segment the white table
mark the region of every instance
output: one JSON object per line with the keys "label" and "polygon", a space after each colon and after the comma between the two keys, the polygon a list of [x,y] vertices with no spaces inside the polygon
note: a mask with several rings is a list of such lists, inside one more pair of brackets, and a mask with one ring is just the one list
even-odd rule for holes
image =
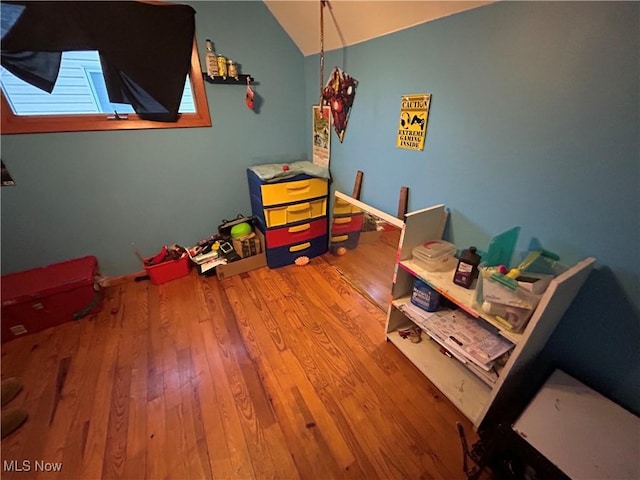
{"label": "white table", "polygon": [[596,479],[640,479],[640,418],[560,370],[555,370],[512,427],[515,432],[569,477],[577,480]]}

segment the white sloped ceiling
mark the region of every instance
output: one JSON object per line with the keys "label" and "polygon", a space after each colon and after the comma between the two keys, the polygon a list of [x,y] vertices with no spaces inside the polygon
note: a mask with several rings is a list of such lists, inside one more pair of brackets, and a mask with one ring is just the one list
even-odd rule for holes
{"label": "white sloped ceiling", "polygon": [[[323,11],[324,39],[324,50],[328,51],[355,44],[426,22],[467,10],[480,7],[494,2],[488,1],[374,1],[332,0],[326,2]],[[305,56],[320,53],[320,0],[263,0],[267,7]]]}

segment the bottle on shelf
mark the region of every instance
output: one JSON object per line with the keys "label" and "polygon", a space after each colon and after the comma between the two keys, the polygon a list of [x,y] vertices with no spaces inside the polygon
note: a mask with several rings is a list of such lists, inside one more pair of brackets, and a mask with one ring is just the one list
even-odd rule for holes
{"label": "bottle on shelf", "polygon": [[217,58],[212,41],[210,39],[206,39],[206,50],[207,48],[206,57],[206,62],[207,74],[211,79],[219,75],[218,63]]}
{"label": "bottle on shelf", "polygon": [[228,63],[227,72],[228,76],[237,80],[239,79],[239,76],[237,64],[234,60],[230,59],[228,59],[227,65]]}
{"label": "bottle on shelf", "polygon": [[226,79],[227,75],[227,59],[226,57],[222,55],[218,55],[217,58],[218,71],[218,75]]}
{"label": "bottle on shelf", "polygon": [[464,250],[458,258],[458,262],[453,279],[454,283],[465,288],[471,288],[472,283],[478,277],[478,266],[481,260],[481,256],[477,252],[476,246],[470,246],[468,249]]}

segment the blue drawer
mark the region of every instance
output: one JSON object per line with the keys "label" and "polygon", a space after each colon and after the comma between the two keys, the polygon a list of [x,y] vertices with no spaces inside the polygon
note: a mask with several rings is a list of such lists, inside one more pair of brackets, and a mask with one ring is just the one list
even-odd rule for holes
{"label": "blue drawer", "polygon": [[305,256],[312,258],[323,254],[327,252],[328,244],[327,246],[328,238],[327,234],[314,238],[300,244],[289,245],[275,248],[269,248],[266,250],[267,264],[271,269],[293,264],[298,257]]}
{"label": "blue drawer", "polygon": [[329,251],[334,254],[339,247],[344,247],[349,250],[350,249],[355,249],[358,244],[361,231],[357,231],[339,235],[331,235],[330,240]]}

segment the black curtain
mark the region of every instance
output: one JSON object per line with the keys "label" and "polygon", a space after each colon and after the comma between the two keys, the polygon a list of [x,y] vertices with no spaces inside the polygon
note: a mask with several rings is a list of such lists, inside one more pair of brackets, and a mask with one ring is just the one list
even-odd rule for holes
{"label": "black curtain", "polygon": [[3,2],[3,6],[24,7],[16,21],[9,25],[3,24],[3,35],[1,43],[1,65],[23,80],[48,92],[53,91],[60,65],[61,51],[98,50],[110,101],[118,103],[129,103],[142,119],[170,122],[176,121],[186,77],[190,70],[192,46],[195,30],[195,11],[188,5],[154,5],[131,1],[62,1],[56,2],[25,1],[21,2]]}

